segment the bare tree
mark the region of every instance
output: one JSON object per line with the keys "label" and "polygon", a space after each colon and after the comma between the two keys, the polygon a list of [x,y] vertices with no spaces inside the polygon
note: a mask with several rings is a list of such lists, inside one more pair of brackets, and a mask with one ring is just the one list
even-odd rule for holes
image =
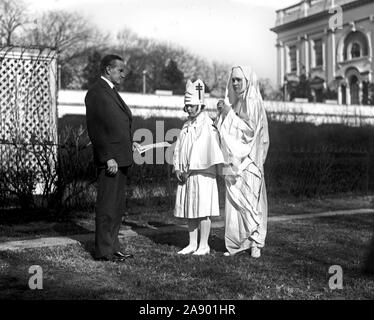
{"label": "bare tree", "polygon": [[4,43],[7,45],[13,45],[13,38],[17,30],[29,21],[26,13],[27,7],[22,0],[13,1],[15,0],[0,0],[0,43]]}
{"label": "bare tree", "polygon": [[61,70],[59,78],[61,88],[79,89],[84,81],[82,78],[84,68],[87,63],[88,53],[93,46],[97,50],[104,50],[108,44],[109,36],[100,32],[91,22],[79,13],[62,10],[51,10],[43,13],[36,17],[37,23],[33,28],[29,28],[24,36],[24,43],[28,45],[33,45],[50,47],[55,48],[58,55],[58,60]]}
{"label": "bare tree", "polygon": [[26,37],[30,45],[46,46],[55,48],[59,55],[60,63],[64,64],[78,54],[94,44],[99,47],[101,43],[106,42],[107,37],[102,35],[86,18],[78,13],[61,10],[46,11],[37,18],[37,27],[30,30]]}
{"label": "bare tree", "polygon": [[155,44],[155,41],[152,40],[147,38],[141,37],[136,33],[132,30],[126,27],[117,33],[117,41],[119,48],[120,49],[124,51],[129,50],[127,49],[132,49],[141,47],[143,49],[144,53],[149,53],[152,48]]}
{"label": "bare tree", "polygon": [[266,78],[261,78],[263,79],[259,79],[259,83],[260,91],[261,94],[263,99],[265,100],[282,101],[283,99],[283,95],[281,91],[274,88],[270,79]]}
{"label": "bare tree", "polygon": [[227,64],[216,62],[211,62],[204,58],[192,53],[187,49],[179,45],[142,37],[132,30],[128,28],[123,28],[117,35],[117,40],[119,51],[127,58],[129,65],[132,69],[133,73],[139,76],[144,69],[147,70],[148,85],[152,86],[152,82],[157,86],[159,81],[158,76],[164,66],[170,59],[176,62],[178,69],[182,71],[185,79],[194,79],[199,78],[203,80],[210,90],[211,95],[220,97],[224,94],[228,76],[229,68]]}
{"label": "bare tree", "polygon": [[229,71],[230,69],[228,64],[220,63],[216,61],[215,60],[212,64],[212,68],[211,85],[210,90],[211,88],[211,94],[214,96],[220,97],[220,98],[224,97],[226,87],[229,75]]}

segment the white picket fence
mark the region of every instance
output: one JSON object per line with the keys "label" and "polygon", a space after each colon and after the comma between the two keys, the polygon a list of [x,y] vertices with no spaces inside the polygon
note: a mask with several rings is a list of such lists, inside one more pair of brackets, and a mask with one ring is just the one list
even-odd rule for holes
{"label": "white picket fence", "polygon": [[[374,106],[352,106],[315,103],[301,103],[291,102],[265,101],[265,106],[270,119],[286,122],[310,122],[318,125],[328,123],[338,123],[353,126],[370,125],[374,125]],[[183,96],[168,96],[145,94],[121,93],[122,97],[130,107],[134,116],[145,118],[155,117],[178,118],[186,118],[186,114],[183,110],[184,102]],[[58,94],[58,114],[60,119],[66,115],[85,115],[84,97],[87,91],[60,90]],[[216,113],[216,106],[218,99],[214,98],[206,98],[207,111],[214,117]]]}

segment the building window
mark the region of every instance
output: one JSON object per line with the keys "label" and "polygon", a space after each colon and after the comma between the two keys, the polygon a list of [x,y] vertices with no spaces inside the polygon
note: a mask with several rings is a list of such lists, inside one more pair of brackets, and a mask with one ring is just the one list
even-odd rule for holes
{"label": "building window", "polygon": [[289,49],[289,60],[290,72],[297,72],[297,51],[296,46],[290,46]]}
{"label": "building window", "polygon": [[321,66],[323,66],[323,44],[321,39],[319,39],[314,41],[314,63],[316,67]]}
{"label": "building window", "polygon": [[369,44],[367,38],[367,37],[364,33],[357,31],[353,32],[350,32],[344,41],[343,55],[343,59],[344,61],[356,58],[364,57],[369,55]]}
{"label": "building window", "polygon": [[357,43],[353,43],[351,51],[351,54],[352,58],[357,58],[361,57],[361,48],[359,44]]}

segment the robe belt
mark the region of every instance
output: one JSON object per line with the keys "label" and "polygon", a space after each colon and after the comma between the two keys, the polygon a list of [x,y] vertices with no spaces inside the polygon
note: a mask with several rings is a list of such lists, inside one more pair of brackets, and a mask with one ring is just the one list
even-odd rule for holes
{"label": "robe belt", "polygon": [[214,178],[216,177],[216,173],[208,172],[204,170],[192,170],[194,171],[190,171],[189,176],[193,176],[198,175],[208,176]]}

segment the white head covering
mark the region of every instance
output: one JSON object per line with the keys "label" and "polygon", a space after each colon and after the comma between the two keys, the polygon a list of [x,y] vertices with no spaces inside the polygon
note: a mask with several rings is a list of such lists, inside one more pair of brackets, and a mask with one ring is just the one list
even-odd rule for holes
{"label": "white head covering", "polygon": [[[251,157],[256,164],[261,167],[266,158],[269,144],[268,124],[266,114],[264,103],[260,92],[258,79],[254,71],[250,67],[234,66],[232,69],[226,89],[226,96],[225,100],[226,104],[231,104],[234,109],[237,104],[242,112],[241,112],[240,117],[253,127],[261,129],[257,139],[258,145],[253,150],[254,153]],[[232,78],[233,70],[237,68],[240,69],[243,73],[245,80],[243,91],[238,95],[234,90],[232,84]],[[256,123],[259,119],[260,123]],[[256,151],[261,149],[261,152]]]}
{"label": "white head covering", "polygon": [[[262,98],[260,92],[258,79],[256,74],[251,67],[247,66],[233,66],[230,75],[226,89],[226,99],[229,104],[235,104],[237,100],[241,97],[245,100],[248,98],[253,99],[258,99],[262,101]],[[237,95],[232,86],[232,78],[233,70],[237,68],[241,70],[244,76],[245,80],[244,89],[241,94]]]}
{"label": "white head covering", "polygon": [[204,105],[205,88],[204,84],[202,80],[198,79],[193,84],[190,79],[187,81],[186,88],[185,97],[184,101],[185,105]]}

